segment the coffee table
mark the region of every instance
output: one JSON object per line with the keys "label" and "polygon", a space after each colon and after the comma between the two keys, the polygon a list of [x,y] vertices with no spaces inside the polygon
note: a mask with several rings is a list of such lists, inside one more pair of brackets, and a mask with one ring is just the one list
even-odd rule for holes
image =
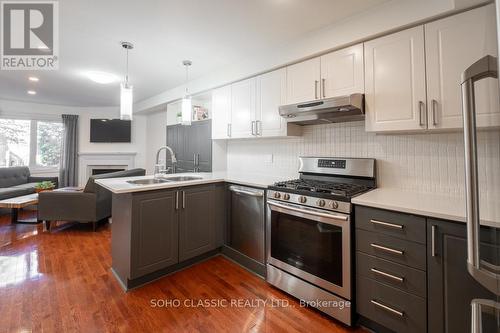
{"label": "coffee table", "polygon": [[38,193],[32,194],[0,200],[0,208],[11,208],[11,223],[28,223],[33,224],[42,223],[36,218],[29,219],[23,220],[18,220],[18,213],[19,209],[32,205],[38,204]]}

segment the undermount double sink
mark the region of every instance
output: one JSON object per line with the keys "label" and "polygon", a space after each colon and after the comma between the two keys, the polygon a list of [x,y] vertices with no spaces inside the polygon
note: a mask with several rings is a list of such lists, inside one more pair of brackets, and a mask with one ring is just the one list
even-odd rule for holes
{"label": "undermount double sink", "polygon": [[143,179],[133,180],[127,181],[127,183],[135,185],[148,185],[165,183],[174,182],[188,181],[197,180],[203,179],[203,177],[195,176],[171,176],[167,177],[148,179]]}

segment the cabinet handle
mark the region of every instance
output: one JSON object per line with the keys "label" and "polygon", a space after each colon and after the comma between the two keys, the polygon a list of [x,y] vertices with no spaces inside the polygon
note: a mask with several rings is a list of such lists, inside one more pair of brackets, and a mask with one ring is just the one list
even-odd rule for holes
{"label": "cabinet handle", "polygon": [[383,304],[377,301],[372,299],[371,302],[373,304],[380,308],[385,310],[393,314],[397,315],[401,317],[404,317],[404,312],[400,311],[397,310],[393,308]]}
{"label": "cabinet handle", "polygon": [[318,80],[315,80],[315,99],[318,99],[318,84],[319,84]]}
{"label": "cabinet handle", "polygon": [[431,103],[432,107],[432,113],[433,121],[433,125],[436,126],[438,125],[437,112],[437,104],[438,104],[437,100],[433,99],[432,99]]}
{"label": "cabinet handle", "polygon": [[425,103],[421,101],[419,101],[419,125],[421,126],[425,126],[425,122],[421,119],[423,119],[423,115],[425,110],[424,111],[425,105]]}
{"label": "cabinet handle", "polygon": [[185,195],[185,191],[182,191],[182,208],[185,209],[186,199]]}
{"label": "cabinet handle", "polygon": [[227,125],[227,137],[231,137],[231,125],[229,122]]}
{"label": "cabinet handle", "polygon": [[262,122],[259,120],[257,120],[256,123],[256,135],[257,135],[261,136],[262,134]]}
{"label": "cabinet handle", "polygon": [[325,92],[326,86],[326,79],[323,78],[322,81],[322,92],[323,98],[326,98],[326,90]]}
{"label": "cabinet handle", "polygon": [[436,225],[432,225],[431,228],[431,253],[432,257],[436,257],[437,256],[436,251],[436,231],[437,227]]}
{"label": "cabinet handle", "polygon": [[390,253],[399,255],[403,255],[404,253],[404,251],[399,250],[384,246],[373,243],[371,243],[370,246],[376,249],[384,251]]}
{"label": "cabinet handle", "polygon": [[175,207],[176,210],[180,209],[179,208],[179,191],[176,191]]}
{"label": "cabinet handle", "polygon": [[373,224],[379,225],[391,228],[399,229],[403,229],[404,227],[403,225],[395,224],[387,222],[380,221],[372,219],[369,221]]}
{"label": "cabinet handle", "polygon": [[256,134],[255,130],[256,124],[255,120],[254,122],[253,120],[251,123],[251,134],[255,136]]}
{"label": "cabinet handle", "polygon": [[392,279],[399,282],[403,282],[404,280],[404,278],[402,277],[396,276],[382,271],[375,268],[371,268],[371,271],[376,274]]}

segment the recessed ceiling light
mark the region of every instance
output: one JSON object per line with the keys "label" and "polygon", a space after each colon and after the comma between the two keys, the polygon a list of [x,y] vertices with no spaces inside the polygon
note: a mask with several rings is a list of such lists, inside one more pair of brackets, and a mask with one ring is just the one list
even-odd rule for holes
{"label": "recessed ceiling light", "polygon": [[37,92],[33,90],[29,90],[26,92],[30,95],[36,95],[37,93]]}
{"label": "recessed ceiling light", "polygon": [[89,71],[84,74],[88,77],[88,78],[94,82],[101,84],[109,84],[118,81],[119,79],[117,76],[111,73],[99,71]]}
{"label": "recessed ceiling light", "polygon": [[35,82],[39,82],[39,78],[37,77],[31,76],[27,79],[29,79],[29,81]]}

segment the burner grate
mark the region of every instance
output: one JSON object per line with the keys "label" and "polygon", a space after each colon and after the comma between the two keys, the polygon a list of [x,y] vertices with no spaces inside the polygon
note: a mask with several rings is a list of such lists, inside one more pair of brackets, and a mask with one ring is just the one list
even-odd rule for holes
{"label": "burner grate", "polygon": [[293,190],[313,192],[325,194],[329,194],[341,196],[346,197],[352,196],[359,193],[364,192],[370,189],[370,187],[362,185],[349,183],[343,183],[323,181],[312,180],[298,179],[293,180],[275,183],[274,187],[280,188],[284,188]]}

